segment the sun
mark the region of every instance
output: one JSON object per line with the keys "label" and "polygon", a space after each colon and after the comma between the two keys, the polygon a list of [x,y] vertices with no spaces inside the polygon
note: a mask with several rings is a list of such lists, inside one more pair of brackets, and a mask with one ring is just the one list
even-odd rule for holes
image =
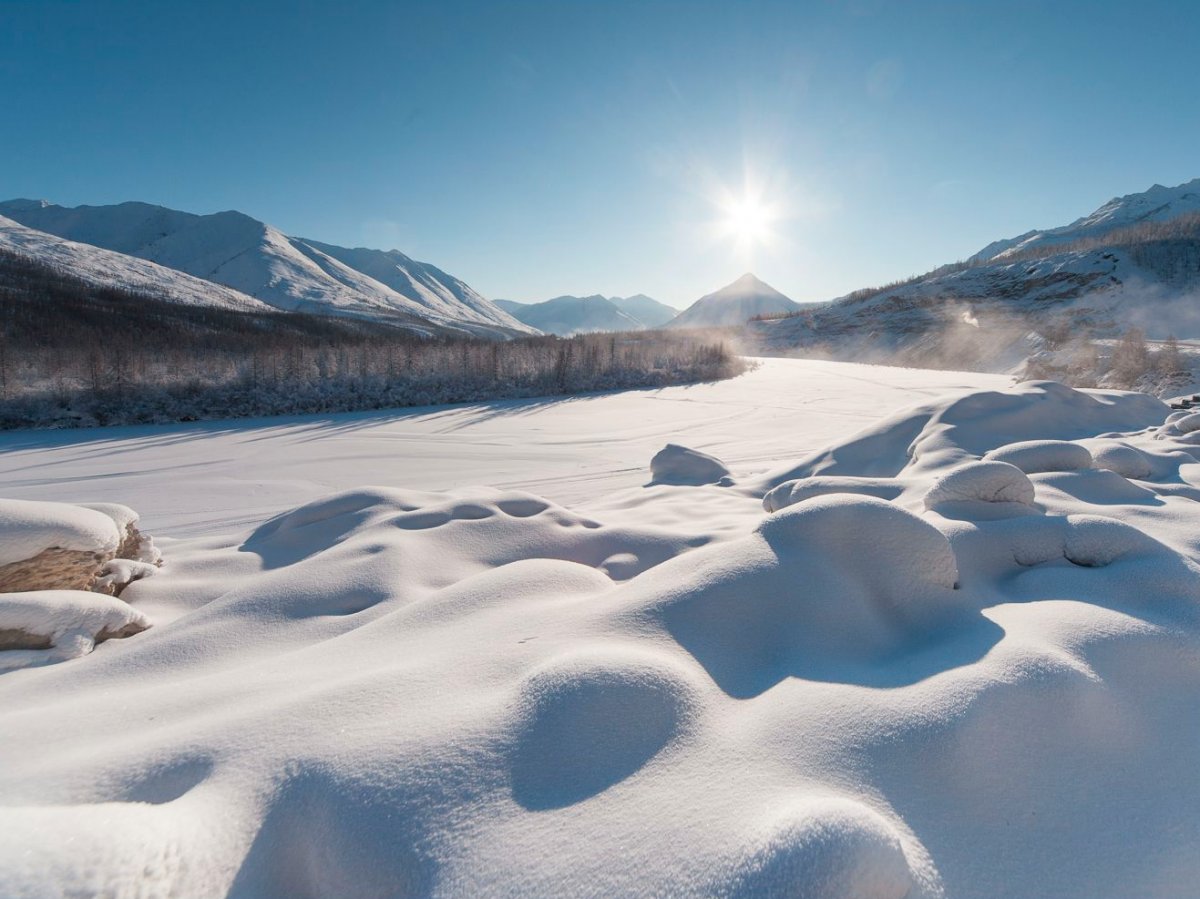
{"label": "sun", "polygon": [[747,189],[740,195],[726,194],[719,205],[720,217],[717,224],[720,235],[726,239],[732,239],[738,251],[747,252],[773,242],[776,236],[774,226],[780,217],[777,205],[768,201],[761,193]]}
{"label": "sun", "polygon": [[771,210],[757,198],[747,197],[730,204],[726,210],[726,229],[730,235],[741,241],[749,243],[759,243],[769,235],[772,221]]}

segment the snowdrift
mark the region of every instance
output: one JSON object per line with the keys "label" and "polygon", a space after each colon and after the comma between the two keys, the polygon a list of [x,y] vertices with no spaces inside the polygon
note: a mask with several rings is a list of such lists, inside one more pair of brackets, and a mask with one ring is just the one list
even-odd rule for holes
{"label": "snowdrift", "polygon": [[285,513],[238,536],[175,542],[163,575],[131,584],[123,596],[157,623],[134,640],[106,642],[84,659],[0,676],[0,892],[17,895],[172,893],[193,896],[644,896],[794,897],[1191,896],[1200,875],[1200,734],[1194,709],[1200,697],[1200,466],[1156,399],[1038,383],[932,401],[767,474],[737,471],[730,484],[650,485],[592,517],[520,491],[475,488],[444,494],[374,487],[341,492]]}

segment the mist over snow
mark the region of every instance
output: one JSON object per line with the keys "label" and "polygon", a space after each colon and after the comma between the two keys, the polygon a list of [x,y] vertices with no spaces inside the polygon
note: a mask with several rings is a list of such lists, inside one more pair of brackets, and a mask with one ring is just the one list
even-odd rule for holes
{"label": "mist over snow", "polygon": [[[746,328],[749,345],[761,351],[912,365],[1030,373],[1056,377],[1084,387],[1103,383],[1107,370],[1105,344],[1133,330],[1153,340],[1200,340],[1200,321],[1195,310],[1200,291],[1200,183],[1199,179],[1169,189],[1158,185],[1142,193],[1116,198],[1069,225],[994,242],[964,262],[950,263],[921,276],[876,288],[865,288],[816,307],[761,317]],[[1190,376],[1147,370],[1119,385],[1173,396],[1200,380],[1189,351],[1185,359]],[[1085,364],[1079,360],[1090,353],[1098,360]]]}

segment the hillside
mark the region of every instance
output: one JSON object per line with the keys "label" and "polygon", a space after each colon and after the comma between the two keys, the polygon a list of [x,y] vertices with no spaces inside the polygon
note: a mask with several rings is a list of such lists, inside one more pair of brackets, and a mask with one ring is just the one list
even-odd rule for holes
{"label": "hillside", "polygon": [[247,311],[273,312],[274,308],[241,292],[138,258],[65,239],[26,227],[0,215],[0,250],[8,257],[23,257],[71,274],[75,279],[95,287],[106,287],[153,295],[159,299],[187,306],[204,306]]}
{"label": "hillside", "polygon": [[815,352],[832,357],[1000,371],[1019,368],[1029,356],[1067,340],[1082,341],[1110,340],[1134,327],[1154,339],[1200,337],[1200,320],[1191,303],[1200,287],[1200,215],[1194,211],[1196,181],[1170,189],[1156,187],[1145,193],[1113,200],[1071,225],[993,243],[967,261],[943,266],[927,274],[884,287],[857,291],[820,307],[751,324],[747,332],[754,345],[766,352]]}
{"label": "hillside", "polygon": [[436,268],[393,251],[350,249],[286,235],[269,225],[236,211],[198,215],[143,203],[67,208],[42,201],[16,200],[0,203],[0,214],[31,229],[149,261],[234,289],[279,310],[390,319],[399,314],[428,322],[435,328],[490,337],[533,332],[461,281]]}

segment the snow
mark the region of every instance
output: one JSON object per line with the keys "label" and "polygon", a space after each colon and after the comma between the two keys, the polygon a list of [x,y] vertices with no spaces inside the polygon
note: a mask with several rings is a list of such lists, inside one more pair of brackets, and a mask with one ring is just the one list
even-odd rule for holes
{"label": "snow", "polygon": [[246,294],[149,261],[61,238],[26,227],[0,215],[0,248],[38,259],[65,270],[75,277],[94,285],[127,289],[148,293],[175,302],[191,305],[214,306],[242,311],[272,311],[272,307]]}
{"label": "snow", "polygon": [[126,603],[112,597],[92,592],[69,590],[45,590],[33,592],[0,593],[0,663],[0,673],[77,658],[91,652],[95,643],[116,635],[130,635],[146,629],[150,624],[146,616]]}
{"label": "snow", "polygon": [[1092,468],[1093,457],[1086,447],[1068,441],[1048,440],[1019,441],[985,453],[984,460],[1005,462],[1015,466],[1027,474],[1045,472],[1082,470]]}
{"label": "snow", "polygon": [[758,315],[793,312],[803,307],[750,273],[746,273],[735,281],[719,290],[700,298],[668,323],[668,327],[714,327],[739,326]]}
{"label": "snow", "polygon": [[728,479],[730,473],[725,464],[715,457],[697,450],[675,444],[668,444],[654,456],[649,463],[653,483],[661,483],[683,485],[698,485],[718,483]]}
{"label": "snow", "polygon": [[1064,226],[1043,231],[1030,231],[1016,238],[994,242],[976,254],[975,259],[999,259],[1035,246],[1050,245],[1097,237],[1118,229],[1145,222],[1163,222],[1186,215],[1200,213],[1200,177],[1177,186],[1167,187],[1156,184],[1145,191],[1111,199],[1092,213]]}
{"label": "snow", "polygon": [[43,551],[53,548],[103,554],[113,552],[118,548],[124,533],[108,513],[66,503],[33,501],[13,499],[0,499],[0,566],[33,558]]}
{"label": "snow", "polygon": [[[139,259],[158,264],[146,270],[170,269],[196,277],[185,280],[193,286],[196,279],[233,289],[237,296],[252,296],[261,307],[321,314],[343,314],[395,320],[397,315],[459,331],[496,336],[534,332],[457,279],[428,264],[417,262],[395,251],[344,248],[289,236],[270,226],[235,210],[201,216],[134,201],[110,206],[66,208],[48,203],[14,200],[0,203],[0,213],[39,233],[50,247],[49,234],[112,251],[92,254],[116,267],[136,270]],[[210,291],[219,297],[228,292],[214,286]]]}
{"label": "snow", "polygon": [[[1150,397],[975,375],[772,359],[732,381],[653,391],[379,414],[0,438],[0,467],[11,494],[129,504],[165,542],[163,569],[121,594],[155,626],[68,662],[0,675],[0,892],[16,895],[90,894],[491,896],[952,897],[1189,897],[1200,874],[1200,732],[1194,711],[1200,692],[1199,461],[1163,424],[1169,408]],[[1106,449],[1139,452],[1149,469],[1134,484],[1109,467],[1027,473],[985,454],[1024,441],[1065,441],[1103,459]],[[677,439],[725,462],[726,486],[645,484],[655,450]]]}

